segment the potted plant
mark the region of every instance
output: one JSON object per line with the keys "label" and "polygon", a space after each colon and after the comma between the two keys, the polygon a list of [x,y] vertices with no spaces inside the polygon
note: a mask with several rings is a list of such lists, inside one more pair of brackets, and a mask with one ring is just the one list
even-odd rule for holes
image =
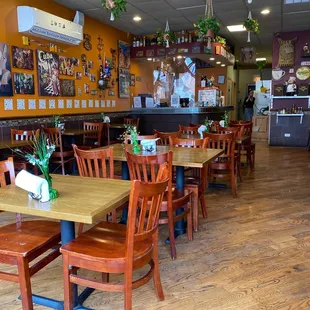
{"label": "potted plant", "polygon": [[216,17],[207,17],[205,16],[204,18],[200,18],[197,23],[198,24],[194,24],[195,27],[198,28],[198,35],[201,41],[205,41],[209,38],[214,38],[220,31],[220,24]]}
{"label": "potted plant", "polygon": [[177,42],[177,38],[176,33],[170,30],[166,31],[163,31],[159,28],[156,33],[158,45],[164,45],[167,47],[169,47],[169,44],[165,43],[168,42],[173,44]]}
{"label": "potted plant", "polygon": [[220,36],[216,36],[215,41],[216,42],[222,44],[224,47],[226,44],[226,39]]}
{"label": "potted plant", "polygon": [[128,10],[126,9],[127,1],[125,0],[101,0],[102,6],[103,7],[107,9],[111,14],[110,20],[113,21],[114,21],[115,18],[119,18],[119,17],[122,12],[126,12]]}
{"label": "potted plant", "polygon": [[243,25],[244,27],[248,32],[248,42],[251,42],[250,36],[251,32],[255,34],[258,34],[259,32],[259,22],[251,17],[251,13],[249,13],[249,17],[245,20]]}
{"label": "potted plant", "polygon": [[262,85],[260,89],[263,94],[265,91],[265,89],[263,85],[263,74],[262,76],[263,71],[262,71],[264,67],[265,67],[267,62],[265,61],[267,60],[260,60],[262,61],[257,61],[256,63],[258,71],[259,69],[260,75],[260,79],[262,83]]}

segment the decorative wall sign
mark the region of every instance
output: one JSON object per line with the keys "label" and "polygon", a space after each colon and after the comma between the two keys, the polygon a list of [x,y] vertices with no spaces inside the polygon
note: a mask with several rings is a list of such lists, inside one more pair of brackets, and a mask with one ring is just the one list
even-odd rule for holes
{"label": "decorative wall sign", "polygon": [[122,68],[129,69],[130,67],[130,44],[129,44],[126,42],[122,41],[118,41],[119,59],[119,67]]}
{"label": "decorative wall sign", "polygon": [[179,54],[184,54],[188,53],[188,48],[179,48],[178,51]]}
{"label": "decorative wall sign", "polygon": [[64,101],[65,100],[61,99],[59,100],[58,101],[58,108],[60,109],[64,109]]}
{"label": "decorative wall sign", "polygon": [[90,74],[90,81],[92,82],[96,82],[96,75],[94,74]]}
{"label": "decorative wall sign", "polygon": [[301,61],[301,66],[310,66],[310,61],[303,61],[302,63]]}
{"label": "decorative wall sign", "polygon": [[0,59],[1,69],[0,82],[1,80],[0,87],[0,96],[13,96],[12,80],[11,73],[10,55],[9,50],[9,45],[5,43],[0,43]]}
{"label": "decorative wall sign", "polygon": [[75,66],[79,66],[80,65],[80,61],[79,58],[73,57],[72,60],[73,65]]}
{"label": "decorative wall sign", "polygon": [[70,58],[63,56],[59,56],[59,70],[60,74],[64,75],[73,76],[74,74],[74,65],[71,58]]}
{"label": "decorative wall sign", "polygon": [[130,96],[130,74],[128,69],[119,69],[119,98],[127,98],[127,100]]}
{"label": "decorative wall sign", "polygon": [[256,63],[256,49],[253,47],[242,47],[240,50],[240,62],[249,64],[253,64]]}
{"label": "decorative wall sign", "polygon": [[80,109],[80,100],[74,100],[74,108],[78,109],[79,107]]}
{"label": "decorative wall sign", "polygon": [[306,80],[310,78],[310,68],[306,66],[304,66],[299,68],[298,68],[296,72],[296,77],[300,80]]}
{"label": "decorative wall sign", "polygon": [[111,90],[111,88],[108,92],[108,96],[115,96],[115,94],[114,90]]}
{"label": "decorative wall sign", "polygon": [[64,80],[60,80],[60,81],[62,96],[67,97],[71,97],[75,96],[75,82],[74,80],[62,79]]}
{"label": "decorative wall sign", "polygon": [[165,56],[166,54],[166,50],[164,49],[158,49],[157,52],[157,56]]}
{"label": "decorative wall sign", "polygon": [[200,46],[196,46],[192,47],[192,53],[196,54],[200,54]]}
{"label": "decorative wall sign", "polygon": [[76,78],[77,80],[81,80],[82,78],[82,72],[76,72]]}
{"label": "decorative wall sign", "polygon": [[60,96],[59,70],[59,56],[53,53],[47,52],[41,50],[37,50],[38,75],[39,95],[42,96]]}
{"label": "decorative wall sign", "polygon": [[88,61],[88,65],[87,63],[89,69],[93,69],[94,67],[94,62],[90,61]]}
{"label": "decorative wall sign", "polygon": [[274,70],[273,68],[272,73],[273,80],[277,81],[281,79],[286,73],[285,71],[279,68],[275,69]]}
{"label": "decorative wall sign", "polygon": [[4,99],[4,109],[5,111],[12,110],[13,110],[13,99]]}
{"label": "decorative wall sign", "polygon": [[153,49],[148,49],[146,52],[146,57],[154,57],[155,55],[155,50]]}
{"label": "decorative wall sign", "polygon": [[25,110],[25,100],[23,99],[17,99],[17,110]]}
{"label": "decorative wall sign", "polygon": [[66,100],[66,108],[71,109],[73,107],[73,103],[72,100]]}
{"label": "decorative wall sign", "polygon": [[15,94],[35,94],[34,87],[34,75],[30,74],[18,73],[14,73],[14,90]]}
{"label": "decorative wall sign", "polygon": [[89,51],[92,49],[91,38],[92,37],[88,34],[85,34],[83,35],[84,39],[83,45],[86,50]]}
{"label": "decorative wall sign", "polygon": [[115,49],[111,48],[110,50],[112,57],[112,65],[111,69],[114,69],[115,73],[116,71],[116,55],[117,51]]}
{"label": "decorative wall sign", "polygon": [[130,74],[130,86],[133,87],[135,86],[135,74]]}
{"label": "decorative wall sign", "polygon": [[90,85],[86,83],[84,83],[84,92],[85,94],[89,94],[90,92]]}
{"label": "decorative wall sign", "polygon": [[297,41],[297,37],[293,38],[295,39],[289,40],[283,40],[280,38],[278,38],[279,46],[279,58],[277,67],[291,67],[295,65],[295,42]]}
{"label": "decorative wall sign", "polygon": [[144,55],[144,51],[142,50],[138,51],[136,51],[136,57],[143,57]]}
{"label": "decorative wall sign", "polygon": [[14,46],[12,46],[12,51],[13,67],[15,68],[22,69],[33,70],[34,68],[34,59],[33,50],[29,49],[22,48]]}
{"label": "decorative wall sign", "polygon": [[39,99],[39,109],[44,110],[46,109],[46,99]]}
{"label": "decorative wall sign", "polygon": [[175,55],[177,53],[177,49],[175,48],[169,48],[168,53],[168,55]]}

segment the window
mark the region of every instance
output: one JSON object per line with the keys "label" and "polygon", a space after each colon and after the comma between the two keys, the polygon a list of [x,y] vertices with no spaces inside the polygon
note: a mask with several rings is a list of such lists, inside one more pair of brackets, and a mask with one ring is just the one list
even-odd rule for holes
{"label": "window", "polygon": [[310,0],[284,0],[284,3],[287,4],[304,3],[309,3],[310,1]]}

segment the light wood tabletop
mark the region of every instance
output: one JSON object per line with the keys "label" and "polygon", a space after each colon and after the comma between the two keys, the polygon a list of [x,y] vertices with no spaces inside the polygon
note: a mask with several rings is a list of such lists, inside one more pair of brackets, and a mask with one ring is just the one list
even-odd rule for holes
{"label": "light wood tabletop", "polygon": [[[186,134],[182,134],[180,137],[184,139],[201,139],[200,135],[194,134],[196,135]],[[236,140],[236,144],[242,144],[249,139],[249,136],[243,135],[245,136],[237,137]]]}
{"label": "light wood tabletop", "polygon": [[118,123],[120,124],[114,123],[110,123],[109,127],[113,129],[126,129],[126,127],[129,126],[124,124]]}
{"label": "light wood tabletop", "polygon": [[[145,152],[141,151],[140,155],[148,155],[165,153],[172,149],[173,153],[173,166],[179,166],[195,168],[203,168],[205,164],[210,162],[224,152],[222,149],[203,149],[185,148],[165,146],[157,146],[156,153]],[[132,145],[113,144],[114,160],[121,161],[126,161],[124,150],[124,146],[132,153]]]}
{"label": "light wood tabletop", "polygon": [[94,130],[77,129],[65,129],[65,130],[62,134],[62,135],[67,136],[77,136],[86,134],[90,133],[94,133],[98,132],[98,129]]}
{"label": "light wood tabletop", "polygon": [[70,221],[89,224],[93,224],[97,220],[101,219],[115,208],[120,206],[129,200],[130,188],[131,184],[130,181],[90,178],[75,176],[52,175],[53,179],[53,187],[59,191],[59,198],[46,203],[40,203],[39,201],[29,198],[27,192],[13,185],[8,186],[0,189],[0,210],[17,213],[54,219]]}
{"label": "light wood tabletop", "polygon": [[0,149],[6,149],[20,147],[24,146],[31,145],[31,141],[26,141],[22,140],[20,141],[6,140],[1,140],[0,143]]}

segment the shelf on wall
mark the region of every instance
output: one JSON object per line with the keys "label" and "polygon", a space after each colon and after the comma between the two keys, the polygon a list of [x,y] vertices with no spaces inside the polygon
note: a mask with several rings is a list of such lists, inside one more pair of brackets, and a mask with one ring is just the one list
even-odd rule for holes
{"label": "shelf on wall", "polygon": [[309,99],[310,97],[310,96],[272,96],[273,99]]}
{"label": "shelf on wall", "polygon": [[276,122],[278,124],[279,117],[300,117],[300,124],[302,124],[303,120],[304,113],[303,115],[303,113],[301,114],[283,114],[277,113]]}

